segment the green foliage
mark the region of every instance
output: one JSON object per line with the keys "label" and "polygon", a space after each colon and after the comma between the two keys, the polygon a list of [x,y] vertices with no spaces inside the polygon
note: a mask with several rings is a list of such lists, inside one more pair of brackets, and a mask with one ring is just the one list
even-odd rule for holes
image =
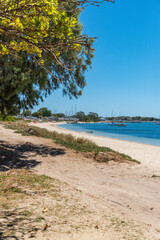
{"label": "green foliage", "polygon": [[12,57],[14,56],[7,55],[0,57],[0,110],[2,114],[16,114],[15,109],[23,109],[32,108],[36,104],[38,104],[38,100],[42,98],[47,83],[48,75],[43,69],[39,67],[37,68],[34,62],[30,61],[26,53],[19,53],[18,57]]}
{"label": "green foliage", "polygon": [[[78,20],[80,11],[79,7],[85,5],[85,3],[90,1],[61,1],[57,2],[57,0],[48,1],[38,0],[32,0],[31,2],[15,0],[11,1],[7,0],[1,3],[0,8],[0,54],[4,55],[23,52],[28,54],[30,59],[35,63],[37,67],[40,66],[48,73],[59,83],[62,83],[61,78],[54,69],[50,69],[51,63],[56,64],[60,69],[63,68],[69,72],[75,72],[75,75],[80,74],[78,71],[79,68],[75,69],[70,65],[74,66],[74,55],[79,56],[75,62],[81,65],[85,57],[85,65],[83,65],[83,71],[86,71],[87,66],[91,64],[91,54],[93,51],[92,44],[94,39],[82,34],[82,26]],[[73,89],[75,83],[79,84],[72,78]],[[50,59],[49,67],[48,64],[48,60]],[[4,10],[6,14],[2,14]],[[82,93],[79,90],[79,95]],[[73,60],[73,64],[72,64],[71,60]],[[90,57],[87,56],[89,53]]]}
{"label": "green foliage", "polygon": [[[35,174],[30,171],[24,170],[26,169],[22,169],[20,170],[15,171],[17,172],[12,171],[11,173],[6,175],[7,174],[1,173],[0,176],[0,196],[7,196],[11,194],[26,194],[25,190],[22,190],[21,186],[23,186],[23,189],[29,186],[31,188],[36,190],[50,188],[54,185],[52,184],[54,180],[49,177],[42,175],[40,176]],[[14,185],[15,181],[19,187],[15,187]]]}
{"label": "green foliage", "polygon": [[33,117],[42,118],[42,113],[39,111],[35,112],[33,112],[32,115]]}
{"label": "green foliage", "polygon": [[44,117],[50,117],[52,114],[52,112],[46,108],[40,108],[38,112],[40,112],[43,118]]}
{"label": "green foliage", "polygon": [[44,107],[45,108],[41,108],[36,112],[32,113],[32,116],[39,118],[46,117],[50,117],[52,114],[52,112],[46,108]]}
{"label": "green foliage", "polygon": [[138,121],[142,122],[155,121],[159,121],[159,120],[158,118],[150,117],[145,117],[137,116],[133,117],[127,116],[120,116],[116,117],[108,117],[108,120],[115,121],[115,122],[120,120],[125,121],[136,121],[134,122]]}
{"label": "green foliage", "polygon": [[98,115],[98,114],[93,112],[89,112],[88,116],[87,114],[88,121],[95,122],[97,122],[99,120]]}
{"label": "green foliage", "polygon": [[[15,109],[18,109],[18,111],[27,109],[31,109],[41,101],[48,95],[54,92],[56,89],[61,88],[64,95],[68,95],[70,98],[74,97],[76,98],[81,95],[81,90],[86,86],[85,77],[85,73],[91,65],[91,61],[93,57],[93,50],[88,46],[83,46],[80,54],[76,51],[71,50],[67,49],[59,56],[61,60],[65,65],[59,64],[56,59],[53,58],[52,54],[43,53],[43,59],[45,59],[45,63],[43,64],[43,68],[36,63],[33,59],[24,52],[20,52],[14,56],[10,55],[7,55],[0,57],[0,111],[4,114],[15,114]],[[81,24],[76,24],[74,31],[75,36],[81,34]],[[50,36],[50,42],[54,42],[56,40]],[[90,40],[90,44],[92,44],[93,40]],[[52,75],[48,73],[52,71]],[[1,40],[5,37],[1,37],[0,40]],[[49,72],[46,71],[47,68]]]}
{"label": "green foliage", "polygon": [[[37,0],[28,1],[22,0],[11,0],[1,1],[0,8],[0,54],[3,55],[0,59],[0,110],[2,114],[11,114],[17,111],[29,109],[38,104],[40,99],[42,102],[45,97],[53,92],[60,87],[64,95],[68,95],[70,98],[82,95],[82,89],[86,86],[85,77],[85,73],[91,65],[94,51],[93,46],[94,38],[89,38],[86,34],[82,35],[82,25],[79,21],[79,15],[82,8],[89,4],[98,5],[101,1],[67,1],[63,0],[61,1],[53,0],[49,1]],[[114,1],[106,0],[109,3]]]}
{"label": "green foliage", "polygon": [[85,113],[82,111],[79,112],[78,113],[77,111],[76,116],[79,120],[80,121],[85,121]]}
{"label": "green foliage", "polygon": [[89,114],[88,115],[84,115],[86,114],[82,111],[78,112],[77,111],[76,117],[80,120],[78,121],[87,122],[98,122],[99,118],[98,119],[98,114],[93,112],[89,112]]}
{"label": "green foliage", "polygon": [[17,118],[12,116],[4,115],[2,116],[0,113],[0,121],[8,121],[12,122],[19,119],[17,119]]}
{"label": "green foliage", "polygon": [[54,114],[52,115],[56,118],[60,118],[65,117],[65,114],[63,113],[56,113],[58,114]]}
{"label": "green foliage", "polygon": [[[77,50],[85,43],[82,39],[82,43],[78,43],[78,39],[73,33],[73,29],[77,23],[77,19],[71,14],[67,14],[66,4],[64,4],[55,0],[46,1],[42,0],[33,0],[29,1],[21,0],[7,0],[1,1],[0,8],[0,35],[9,37],[7,38],[3,38],[3,40],[0,44],[0,54],[4,55],[7,54],[21,51],[26,52],[39,63],[43,64],[43,60],[42,55],[43,52],[50,52],[55,58],[59,56],[64,46],[73,50]],[[47,37],[52,37],[56,39],[56,41],[52,45]],[[78,7],[77,2],[74,3],[75,9]]]}
{"label": "green foliage", "polygon": [[31,116],[32,114],[30,110],[26,110],[23,114],[26,118],[26,116]]}

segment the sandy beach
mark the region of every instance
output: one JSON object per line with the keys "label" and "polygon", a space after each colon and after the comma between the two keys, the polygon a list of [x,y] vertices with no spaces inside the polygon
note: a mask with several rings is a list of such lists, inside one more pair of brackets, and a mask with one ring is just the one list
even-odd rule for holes
{"label": "sandy beach", "polygon": [[[141,164],[113,164],[115,163],[96,165],[98,164],[88,161],[81,161],[77,155],[76,160],[70,156],[69,160],[65,158],[63,162],[59,163],[56,168],[54,164],[54,174],[52,168],[48,170],[47,174],[51,176],[57,176],[64,181],[64,180],[77,187],[81,190],[93,196],[104,204],[110,205],[112,210],[121,214],[124,216],[130,216],[132,219],[144,222],[150,225],[156,226],[159,230],[160,226],[160,194],[159,190],[160,182],[160,147],[144,144],[126,141],[91,135],[86,133],[78,132],[73,131],[61,128],[61,124],[56,125],[56,123],[35,123],[37,127],[45,128],[51,131],[56,131],[59,133],[71,134],[76,137],[82,137],[90,139],[100,146],[105,146],[122,153],[127,154],[133,158],[141,162]],[[42,169],[38,168],[40,172],[43,173]],[[155,178],[151,177],[154,175],[159,176]],[[125,206],[129,206],[129,208]]]}
{"label": "sandy beach", "polygon": [[68,130],[60,126],[66,122],[63,122],[58,124],[56,123],[35,123],[37,124],[32,123],[32,124],[37,126],[38,127],[45,128],[50,131],[56,131],[59,133],[71,134],[76,137],[80,137],[87,138],[95,142],[97,145],[102,146],[108,147],[114,150],[128,155],[137,160],[141,162],[141,167],[147,168],[150,173],[160,175],[160,147],[151,145],[133,142],[121,140],[110,138],[105,137],[97,136],[90,134]]}
{"label": "sandy beach", "polygon": [[[160,167],[160,149],[159,147],[107,138],[90,135],[85,133],[81,133],[65,130],[53,123],[31,123],[35,126],[45,128],[51,131],[56,131],[60,133],[70,133],[75,136],[80,137],[87,137],[100,145],[109,147],[120,152],[128,154],[141,162],[141,164],[131,163],[120,163],[112,161],[108,163],[99,163],[92,159],[84,157],[80,152],[57,145],[51,139],[47,139],[34,136],[23,136],[10,129],[6,129],[0,125],[1,147],[3,153],[4,146],[12,152],[14,162],[6,160],[6,164],[3,159],[2,167],[6,169],[19,167],[19,165],[29,167],[38,174],[43,174],[67,184],[63,188],[70,202],[76,197],[78,202],[90,210],[95,211],[90,216],[86,214],[86,218],[76,215],[78,226],[81,226],[81,230],[68,232],[69,223],[59,225],[63,232],[61,235],[55,232],[54,225],[54,217],[49,219],[49,227],[48,231],[34,239],[45,240],[50,239],[92,240],[145,240],[159,240],[160,232],[160,175],[159,171]],[[67,214],[70,219],[71,223],[75,222],[75,215],[68,212]],[[87,221],[93,221],[94,227],[89,226]],[[70,186],[71,192],[66,189]],[[50,199],[50,204],[52,204],[53,199]],[[158,175],[153,178],[153,174]],[[65,202],[63,207],[65,210]]]}

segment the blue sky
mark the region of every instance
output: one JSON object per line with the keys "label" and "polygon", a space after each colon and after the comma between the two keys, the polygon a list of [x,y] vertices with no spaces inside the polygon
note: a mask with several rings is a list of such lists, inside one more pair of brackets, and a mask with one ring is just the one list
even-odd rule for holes
{"label": "blue sky", "polygon": [[84,32],[93,37],[98,37],[95,44],[95,57],[92,65],[92,69],[87,72],[86,77],[87,85],[83,92],[83,95],[77,100],[70,100],[66,97],[63,97],[61,91],[56,91],[37,107],[34,110],[44,107],[48,107],[52,112],[62,112],[70,114],[75,111],[75,105],[77,111],[83,111],[87,113],[91,111],[103,116],[120,115],[125,115],[136,116],[134,115],[160,117],[160,29],[160,0],[116,0],[115,4],[109,3],[105,3],[98,7],[87,7],[81,15],[80,20],[83,24],[84,28]]}

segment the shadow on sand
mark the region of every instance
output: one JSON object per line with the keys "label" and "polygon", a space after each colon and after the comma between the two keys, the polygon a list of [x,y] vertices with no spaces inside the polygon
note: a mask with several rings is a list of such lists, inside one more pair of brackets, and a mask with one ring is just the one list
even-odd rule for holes
{"label": "shadow on sand", "polygon": [[[42,230],[42,227],[41,227],[36,224],[36,227],[35,224],[35,220],[33,217],[27,216],[26,215],[31,213],[21,208],[17,209],[19,208],[12,210],[5,210],[1,211],[1,219],[3,219],[3,220],[2,224],[0,221],[0,239],[3,240],[22,240],[26,239],[26,234],[27,235],[29,236],[27,239],[29,238],[33,238],[36,234],[38,230]],[[4,236],[4,232],[6,232],[7,230],[6,236]]]}
{"label": "shadow on sand", "polygon": [[2,141],[0,141],[0,171],[7,171],[11,169],[18,169],[25,168],[29,169],[33,168],[41,162],[34,159],[37,155],[44,157],[49,155],[53,157],[56,157],[57,155],[61,155],[65,154],[64,150],[59,148],[54,148],[43,145],[36,145],[29,143],[15,145],[6,143]]}
{"label": "shadow on sand", "polygon": [[[44,157],[48,157],[46,156],[54,157],[65,154],[64,150],[60,148],[55,148],[44,145],[35,145],[31,143],[19,144],[9,144],[3,141],[0,141],[0,171],[6,172],[11,169],[18,169],[25,168],[30,169],[36,166],[42,162],[35,160]],[[31,226],[33,220],[33,225],[35,225],[35,220],[29,217],[27,212],[23,208],[22,210],[16,207],[15,209],[9,209],[4,208],[0,209],[0,240],[21,240],[25,239],[25,235],[30,234],[32,238],[38,230],[43,230],[40,228]],[[18,238],[16,235],[17,231],[20,236]]]}

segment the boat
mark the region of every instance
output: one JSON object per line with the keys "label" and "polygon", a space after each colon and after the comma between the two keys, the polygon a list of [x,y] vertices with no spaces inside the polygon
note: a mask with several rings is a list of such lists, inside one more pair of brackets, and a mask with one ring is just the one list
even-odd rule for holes
{"label": "boat", "polygon": [[123,126],[123,127],[127,125],[122,123],[121,124],[117,124],[117,126]]}
{"label": "boat", "polygon": [[73,121],[73,122],[70,123],[72,124],[77,124],[78,122],[77,121]]}

